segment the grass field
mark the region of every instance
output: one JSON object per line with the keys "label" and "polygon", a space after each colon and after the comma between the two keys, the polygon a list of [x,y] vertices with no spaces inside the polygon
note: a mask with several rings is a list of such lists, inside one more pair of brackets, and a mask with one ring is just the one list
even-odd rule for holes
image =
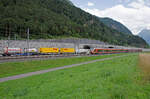
{"label": "grass field", "polygon": [[131,55],[133,56],[128,56],[116,59],[99,62],[92,63],[87,65],[83,65],[79,67],[75,67],[67,69],[61,70],[56,71],[30,77],[17,80],[0,83],[0,99],[150,99],[150,84],[146,83],[141,83],[142,79],[140,75],[140,71],[138,67],[138,55]]}
{"label": "grass field", "polygon": [[115,54],[111,55],[103,55],[99,56],[87,57],[80,57],[72,58],[56,59],[49,60],[33,61],[18,62],[4,63],[0,64],[0,78],[9,76],[14,75],[30,72],[41,70],[52,68],[68,65],[84,62],[93,60],[105,58],[110,57],[121,55],[124,55],[122,54]]}

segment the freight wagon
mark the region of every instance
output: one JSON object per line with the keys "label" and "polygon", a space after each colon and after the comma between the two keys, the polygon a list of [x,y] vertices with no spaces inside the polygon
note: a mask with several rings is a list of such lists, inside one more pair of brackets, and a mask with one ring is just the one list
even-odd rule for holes
{"label": "freight wagon", "polygon": [[27,56],[28,55],[38,55],[39,54],[38,49],[34,48],[28,48],[30,49],[25,48],[24,51],[25,52],[21,55]]}
{"label": "freight wagon", "polygon": [[73,48],[60,48],[60,52],[61,54],[66,53],[75,53],[75,49]]}
{"label": "freight wagon", "polygon": [[7,47],[3,49],[3,54],[1,55],[5,56],[9,56],[23,53],[23,50],[20,48],[9,48]]}
{"label": "freight wagon", "polygon": [[77,49],[76,52],[78,54],[90,54],[90,49]]}
{"label": "freight wagon", "polygon": [[59,48],[39,48],[39,53],[44,54],[58,54],[59,52]]}

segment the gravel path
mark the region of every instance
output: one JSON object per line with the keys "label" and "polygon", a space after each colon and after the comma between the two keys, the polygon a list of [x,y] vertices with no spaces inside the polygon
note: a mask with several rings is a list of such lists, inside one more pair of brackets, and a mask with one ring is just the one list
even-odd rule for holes
{"label": "gravel path", "polygon": [[117,56],[109,58],[99,59],[91,61],[81,63],[77,64],[69,65],[61,67],[54,68],[50,69],[37,71],[35,72],[31,72],[23,74],[12,76],[8,77],[0,78],[0,82],[5,82],[6,81],[18,79],[28,77],[34,75],[42,74],[45,73],[49,72],[63,69],[67,68],[76,67],[82,65],[96,62],[101,61],[110,60],[116,58],[125,57],[126,56],[130,56],[128,55],[120,55],[122,56]]}

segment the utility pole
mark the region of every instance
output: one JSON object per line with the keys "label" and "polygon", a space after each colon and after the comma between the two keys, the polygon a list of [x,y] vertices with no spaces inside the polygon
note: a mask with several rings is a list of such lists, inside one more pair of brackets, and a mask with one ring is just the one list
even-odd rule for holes
{"label": "utility pole", "polygon": [[28,51],[30,47],[29,44],[29,27],[27,30],[27,53],[28,57],[29,55]]}
{"label": "utility pole", "polygon": [[8,47],[9,49],[10,41],[10,34],[8,37],[7,45],[8,43]]}
{"label": "utility pole", "polygon": [[8,42],[8,49],[10,45],[10,41],[11,31],[10,26],[9,28],[8,31],[9,29],[8,34],[8,39],[7,44]]}

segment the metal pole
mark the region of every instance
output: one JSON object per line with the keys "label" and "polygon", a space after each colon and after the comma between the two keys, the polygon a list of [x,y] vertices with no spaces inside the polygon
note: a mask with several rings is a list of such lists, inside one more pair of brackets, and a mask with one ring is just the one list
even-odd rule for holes
{"label": "metal pole", "polygon": [[10,45],[10,41],[11,31],[10,26],[9,28],[8,39],[8,43],[7,41],[8,45],[8,49]]}
{"label": "metal pole", "polygon": [[10,34],[8,37],[7,45],[8,43],[8,47],[9,49],[10,39]]}
{"label": "metal pole", "polygon": [[28,57],[29,55],[28,51],[30,47],[29,44],[29,27],[27,30],[27,53]]}

